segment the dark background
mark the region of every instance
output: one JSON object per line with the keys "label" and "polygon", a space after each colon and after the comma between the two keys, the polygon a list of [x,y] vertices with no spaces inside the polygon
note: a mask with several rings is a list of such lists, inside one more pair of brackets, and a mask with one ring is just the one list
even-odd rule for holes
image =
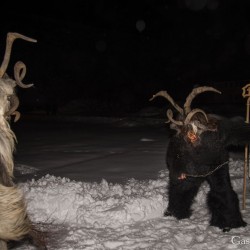
{"label": "dark background", "polygon": [[44,111],[48,114],[57,114],[65,112],[71,108],[82,115],[122,115],[136,112],[148,106],[163,106],[163,101],[157,100],[153,103],[149,103],[149,98],[160,89],[168,90],[176,101],[182,101],[195,85],[207,85],[214,86],[223,92],[225,96],[218,96],[214,94],[205,94],[197,98],[202,103],[221,104],[244,107],[245,100],[241,97],[242,88],[250,79],[250,1],[238,0],[158,0],[131,1],[77,0],[73,1],[30,2],[22,1],[11,3],[6,3],[6,7],[1,9],[0,50],[2,59],[4,54],[6,36],[7,32],[16,32],[37,39],[37,44],[19,40],[14,42],[11,59],[7,72],[12,76],[14,63],[18,60],[23,61],[27,67],[26,83],[34,83],[35,87],[28,89],[18,89],[21,102],[20,108],[22,112]]}

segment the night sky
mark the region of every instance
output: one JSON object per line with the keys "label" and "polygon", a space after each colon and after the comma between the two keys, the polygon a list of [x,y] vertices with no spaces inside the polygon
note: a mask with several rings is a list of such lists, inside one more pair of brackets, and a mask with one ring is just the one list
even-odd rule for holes
{"label": "night sky", "polygon": [[7,71],[9,75],[13,75],[13,65],[18,60],[23,61],[27,67],[26,83],[35,83],[35,88],[20,91],[23,107],[37,100],[41,103],[54,102],[61,106],[72,100],[83,100],[86,113],[106,113],[133,112],[149,104],[148,99],[156,92],[162,89],[168,90],[177,98],[184,96],[196,85],[216,84],[225,88],[225,82],[229,82],[236,88],[236,92],[241,93],[241,89],[250,79],[250,1],[238,0],[174,0],[170,1],[158,0],[130,1],[79,0],[75,1],[54,1],[49,4],[36,1],[32,3],[19,2],[10,4],[1,10],[0,46],[2,58],[4,54],[6,34],[10,31],[19,33],[39,40],[34,44],[19,40],[14,43],[10,65]]}

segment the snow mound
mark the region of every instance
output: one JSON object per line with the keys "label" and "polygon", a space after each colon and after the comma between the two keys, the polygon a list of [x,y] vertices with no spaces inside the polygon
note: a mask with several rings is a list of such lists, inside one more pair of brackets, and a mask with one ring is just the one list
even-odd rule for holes
{"label": "snow mound", "polygon": [[105,228],[106,227],[115,227],[140,221],[161,217],[166,206],[165,196],[167,183],[163,179],[144,181],[140,182],[133,179],[129,180],[126,185],[108,183],[105,179],[100,183],[88,183],[72,181],[69,179],[47,175],[36,181],[33,180],[22,185],[28,205],[28,211],[35,222],[45,222],[67,223],[89,227]]}
{"label": "snow mound", "polygon": [[[167,194],[166,190],[169,178],[167,170],[161,170],[157,180],[139,181],[131,178],[126,184],[113,184],[103,180],[99,183],[76,182],[69,179],[47,175],[36,181],[34,180],[19,184],[24,192],[27,201],[28,211],[32,220],[38,224],[45,231],[49,232],[48,249],[53,250],[79,250],[83,249],[96,250],[116,249],[120,250],[141,249],[217,249],[238,249],[239,245],[231,243],[233,238],[245,240],[249,240],[248,227],[231,230],[230,232],[224,233],[217,228],[209,226],[210,216],[206,206],[206,195],[209,191],[208,183],[204,183],[199,190],[192,208],[194,212],[190,218],[179,221],[173,217],[164,217],[163,213],[167,205]],[[230,173],[232,177],[232,183],[241,200],[243,161],[230,161]],[[36,249],[26,243],[14,250]],[[248,211],[242,211],[244,219],[249,223],[250,216]],[[248,249],[249,245],[241,244],[240,249]],[[248,207],[250,204],[249,195],[246,202]]]}

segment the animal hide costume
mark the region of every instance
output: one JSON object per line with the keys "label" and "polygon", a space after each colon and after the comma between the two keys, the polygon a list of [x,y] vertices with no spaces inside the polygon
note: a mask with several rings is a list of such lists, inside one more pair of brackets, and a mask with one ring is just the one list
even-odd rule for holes
{"label": "animal hide costume", "polygon": [[21,82],[24,77],[26,72],[26,66],[20,61],[15,64],[14,71],[15,80],[12,79],[5,73],[10,59],[12,45],[15,39],[19,38],[31,42],[36,42],[36,40],[30,38],[17,33],[8,33],[7,38],[4,59],[0,68],[0,250],[6,250],[8,247],[8,241],[18,241],[27,236],[31,237],[38,245],[43,245],[39,231],[35,229],[27,214],[25,201],[23,197],[22,193],[14,183],[13,180],[13,170],[14,166],[13,157],[13,152],[15,148],[16,137],[10,127],[11,115],[15,116],[14,122],[18,120],[20,116],[19,112],[15,110],[18,108],[19,102],[18,98],[15,93],[15,88],[17,85],[23,88],[30,88],[33,84],[26,85]]}
{"label": "animal hide costume", "polygon": [[228,164],[229,158],[229,154],[228,150],[230,145],[244,145],[250,141],[250,126],[242,120],[221,118],[215,115],[207,115],[202,109],[191,109],[191,103],[195,96],[206,91],[210,91],[220,93],[217,89],[207,86],[201,86],[193,89],[187,98],[183,109],[178,105],[166,91],[161,91],[152,97],[151,100],[160,96],[166,98],[173,106],[178,113],[176,119],[172,110],[168,108],[167,113],[168,121],[172,124],[169,126],[177,132],[170,138],[166,155],[167,168],[169,169],[169,179],[168,192],[169,198],[168,207],[164,215],[167,216],[173,215],[178,219],[190,218],[191,214],[191,206],[201,185],[205,180],[210,184],[210,189],[207,199],[207,203],[211,216],[210,225],[221,228],[224,232],[231,229],[246,226],[246,222],[243,221],[239,206],[239,201],[237,195],[233,189],[231,183]]}

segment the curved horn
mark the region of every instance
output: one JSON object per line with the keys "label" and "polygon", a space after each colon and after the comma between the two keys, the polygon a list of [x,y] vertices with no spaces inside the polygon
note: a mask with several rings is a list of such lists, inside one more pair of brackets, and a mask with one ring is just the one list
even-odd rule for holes
{"label": "curved horn", "polygon": [[21,114],[19,113],[21,112],[15,111],[11,114],[14,115],[15,115],[14,122],[17,122],[20,118]]}
{"label": "curved horn", "polygon": [[190,93],[186,99],[186,101],[184,105],[184,111],[187,116],[191,110],[191,103],[192,101],[196,96],[197,95],[206,91],[211,91],[216,92],[220,94],[222,93],[218,90],[212,87],[206,86],[202,86],[204,87],[198,87],[193,89],[191,93]]}
{"label": "curved horn", "polygon": [[27,84],[27,85],[22,82],[22,80],[25,76],[26,72],[26,67],[24,63],[20,61],[19,61],[15,64],[14,69],[14,77],[16,81],[16,84],[23,88],[28,88],[33,86],[33,84]]}
{"label": "curved horn", "polygon": [[167,112],[167,116],[169,120],[170,121],[175,124],[179,126],[183,126],[183,122],[181,121],[177,121],[173,119],[173,113],[171,109],[168,109]]}
{"label": "curved horn", "polygon": [[19,100],[17,96],[16,95],[12,95],[11,97],[10,95],[10,101],[9,99],[10,103],[10,108],[8,112],[7,111],[5,115],[8,116],[12,114],[17,109],[19,105]]}
{"label": "curved horn", "polygon": [[160,96],[166,98],[173,106],[177,111],[183,115],[183,110],[173,99],[167,92],[168,91],[160,91],[154,95],[153,96],[150,100],[151,101],[157,97]]}
{"label": "curved horn", "polygon": [[11,106],[9,111],[5,114],[7,117],[11,115],[15,115],[14,122],[18,121],[21,115],[19,114],[21,113],[15,110],[18,108],[19,104],[19,100],[17,96],[16,95],[12,95],[11,97],[10,95],[10,106]]}
{"label": "curved horn", "polygon": [[30,38],[26,36],[22,35],[18,33],[8,33],[7,35],[6,42],[6,46],[4,58],[0,68],[0,78],[2,78],[5,73],[9,63],[11,52],[12,47],[14,40],[18,38],[31,42],[37,42],[37,40]]}
{"label": "curved horn", "polygon": [[194,109],[190,112],[188,114],[185,119],[184,124],[187,125],[191,120],[193,116],[197,113],[202,113],[207,121],[208,123],[208,118],[206,114],[203,110],[196,108],[198,109]]}

